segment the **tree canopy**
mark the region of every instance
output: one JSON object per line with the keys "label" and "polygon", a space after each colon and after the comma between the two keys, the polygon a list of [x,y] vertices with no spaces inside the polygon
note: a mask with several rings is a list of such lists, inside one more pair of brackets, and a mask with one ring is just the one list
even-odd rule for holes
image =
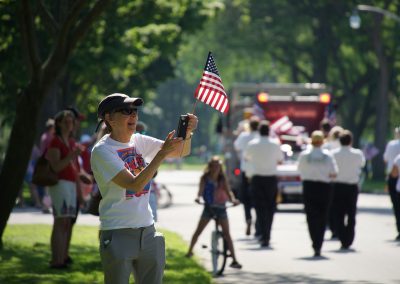
{"label": "tree canopy", "polygon": [[[356,143],[362,138],[373,140],[382,153],[386,142],[391,136],[391,129],[398,124],[399,102],[400,61],[398,54],[400,25],[395,21],[378,13],[358,12],[363,22],[359,30],[350,29],[348,19],[359,1],[308,0],[300,1],[276,0],[267,1],[257,0],[206,0],[136,0],[126,1],[118,0],[62,1],[40,0],[6,0],[0,2],[0,144],[2,167],[0,175],[0,236],[3,231],[21,184],[33,144],[45,119],[67,105],[74,105],[88,115],[88,121],[95,122],[96,105],[104,95],[115,92],[124,92],[129,95],[144,97],[147,106],[142,115],[150,121],[150,130],[160,135],[164,129],[175,128],[178,114],[191,111],[194,90],[200,78],[206,55],[212,50],[225,86],[228,90],[234,82],[321,82],[331,86],[341,125],[353,131]],[[216,113],[200,107],[201,119],[205,119],[207,127],[200,129],[199,144],[212,145],[214,126],[220,118]],[[373,0],[369,4],[400,15],[400,0]],[[384,177],[382,159],[375,159],[375,172],[378,178]]]}
{"label": "tree canopy", "polygon": [[[398,73],[399,61],[397,49],[399,45],[399,24],[391,19],[375,13],[359,12],[363,23],[359,30],[352,30],[349,25],[349,17],[359,1],[328,1],[324,0],[310,1],[227,1],[225,8],[217,18],[209,20],[204,29],[189,37],[185,46],[181,49],[179,73],[190,82],[196,80],[189,70],[198,64],[199,57],[192,57],[193,50],[198,54],[204,54],[209,49],[214,52],[225,85],[229,88],[233,82],[320,82],[331,86],[334,100],[339,116],[338,123],[354,132],[356,145],[362,137],[373,141],[382,153],[386,143],[391,138],[393,126],[398,124],[399,88],[399,77]],[[399,15],[400,1],[377,1],[370,4]],[[383,179],[383,160],[376,159],[374,174]]]}
{"label": "tree canopy", "polygon": [[3,232],[8,218],[22,183],[35,138],[38,134],[38,124],[42,112],[46,112],[46,117],[71,104],[79,104],[80,111],[94,114],[97,104],[104,95],[113,92],[124,92],[128,94],[149,98],[149,90],[154,89],[159,81],[172,76],[177,50],[183,34],[192,32],[202,27],[202,22],[213,13],[215,1],[185,0],[121,1],[100,0],[84,1],[60,1],[28,0],[16,1],[9,0],[0,2],[1,19],[0,32],[0,57],[2,61],[0,68],[0,104],[2,129],[10,128],[10,133],[0,175],[0,237]]}

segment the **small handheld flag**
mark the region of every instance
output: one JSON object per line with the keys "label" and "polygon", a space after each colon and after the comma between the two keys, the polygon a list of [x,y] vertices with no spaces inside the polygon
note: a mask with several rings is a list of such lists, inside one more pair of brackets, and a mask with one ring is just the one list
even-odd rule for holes
{"label": "small handheld flag", "polygon": [[209,52],[203,74],[199,84],[195,92],[195,98],[210,106],[219,111],[225,114],[229,111],[229,105],[228,98],[223,85],[213,57],[211,52]]}

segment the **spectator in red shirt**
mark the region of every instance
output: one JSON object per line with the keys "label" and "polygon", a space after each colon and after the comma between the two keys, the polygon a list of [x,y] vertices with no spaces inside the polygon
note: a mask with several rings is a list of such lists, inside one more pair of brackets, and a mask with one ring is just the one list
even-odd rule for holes
{"label": "spectator in red shirt", "polygon": [[57,172],[59,180],[57,184],[49,188],[49,192],[52,200],[54,221],[51,239],[51,245],[52,257],[50,264],[50,268],[66,268],[68,260],[68,250],[70,238],[72,231],[71,219],[76,216],[76,185],[79,169],[77,158],[80,154],[81,150],[78,145],[72,137],[74,126],[74,115],[71,111],[65,110],[56,114],[55,119],[55,135],[50,144],[46,156],[53,170]]}

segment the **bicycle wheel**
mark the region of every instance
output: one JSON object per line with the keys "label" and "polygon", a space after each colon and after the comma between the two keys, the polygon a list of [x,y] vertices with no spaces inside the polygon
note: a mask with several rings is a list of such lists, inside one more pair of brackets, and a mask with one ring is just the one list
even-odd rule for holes
{"label": "bicycle wheel", "polygon": [[157,202],[158,208],[166,208],[172,205],[172,194],[165,185],[161,184],[159,184],[159,193],[157,197]]}
{"label": "bicycle wheel", "polygon": [[226,264],[227,254],[227,246],[226,242],[223,237],[222,232],[218,231],[213,231],[212,233],[211,248],[211,253],[213,270],[213,274],[214,276],[218,276],[222,275],[223,272]]}

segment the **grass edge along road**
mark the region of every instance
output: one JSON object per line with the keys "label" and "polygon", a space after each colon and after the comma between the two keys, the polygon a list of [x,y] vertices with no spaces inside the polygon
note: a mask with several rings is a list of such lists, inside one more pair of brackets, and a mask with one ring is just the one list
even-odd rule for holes
{"label": "grass edge along road", "polygon": [[[74,262],[69,269],[61,270],[52,269],[48,268],[48,262],[50,259],[50,243],[51,225],[44,225],[33,224],[31,225],[7,225],[4,236],[4,247],[0,254],[0,283],[16,284],[19,283],[38,283],[42,284],[59,283],[103,283],[103,274],[101,268],[100,257],[98,251],[98,227],[77,225],[74,228],[70,251],[71,256]],[[179,235],[165,230],[161,230],[164,234],[166,241],[166,256],[167,260],[163,283],[192,283],[194,284],[213,283],[211,276],[195,259],[189,259],[184,256],[187,249],[187,245]]]}

